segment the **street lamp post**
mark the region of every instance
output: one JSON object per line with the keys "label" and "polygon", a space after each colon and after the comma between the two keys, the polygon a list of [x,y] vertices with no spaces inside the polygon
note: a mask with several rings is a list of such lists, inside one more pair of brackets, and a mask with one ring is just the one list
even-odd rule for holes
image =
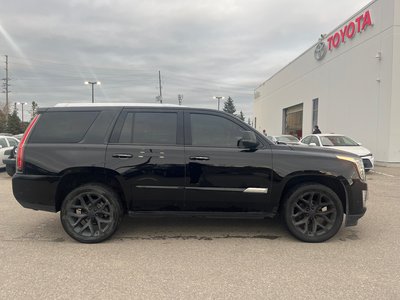
{"label": "street lamp post", "polygon": [[25,102],[18,102],[16,103],[21,105],[21,110],[22,116],[21,114],[22,124],[24,121],[24,105],[25,105],[29,104]]}
{"label": "street lamp post", "polygon": [[94,103],[94,85],[99,85],[102,83],[99,81],[93,81],[95,82],[86,81],[85,83],[86,85],[90,84],[92,89],[92,103]]}
{"label": "street lamp post", "polygon": [[222,100],[226,98],[223,96],[213,96],[213,99],[217,99],[218,101],[218,110],[220,110],[220,101],[222,98]]}

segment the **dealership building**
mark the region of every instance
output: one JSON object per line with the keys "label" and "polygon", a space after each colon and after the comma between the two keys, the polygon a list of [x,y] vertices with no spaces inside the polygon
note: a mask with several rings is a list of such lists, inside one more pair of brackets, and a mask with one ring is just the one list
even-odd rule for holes
{"label": "dealership building", "polygon": [[265,129],[269,135],[292,134],[300,137],[310,134],[314,125],[318,125],[323,133],[342,133],[361,143],[373,153],[376,161],[387,163],[400,163],[400,0],[375,0],[328,33],[320,36],[318,41],[302,54],[254,90],[254,126],[261,131]]}

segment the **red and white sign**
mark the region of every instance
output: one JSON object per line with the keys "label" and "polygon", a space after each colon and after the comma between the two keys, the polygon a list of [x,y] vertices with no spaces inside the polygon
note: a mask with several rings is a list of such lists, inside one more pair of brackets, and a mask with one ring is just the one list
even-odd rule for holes
{"label": "red and white sign", "polygon": [[365,12],[354,20],[350,21],[349,23],[339,30],[327,38],[328,45],[328,49],[332,51],[332,48],[338,48],[341,43],[345,43],[347,39],[351,39],[357,34],[355,33],[360,33],[365,30],[369,26],[373,25],[369,9]]}

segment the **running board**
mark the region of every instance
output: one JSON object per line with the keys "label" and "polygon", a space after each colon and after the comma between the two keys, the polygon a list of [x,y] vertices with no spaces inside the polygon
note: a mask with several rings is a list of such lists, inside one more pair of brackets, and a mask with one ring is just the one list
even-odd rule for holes
{"label": "running board", "polygon": [[271,218],[275,216],[275,213],[257,212],[207,212],[185,211],[129,211],[128,214],[130,217],[143,216],[168,217],[166,216],[189,217],[194,217],[217,218],[240,218],[244,219],[248,218],[257,219]]}

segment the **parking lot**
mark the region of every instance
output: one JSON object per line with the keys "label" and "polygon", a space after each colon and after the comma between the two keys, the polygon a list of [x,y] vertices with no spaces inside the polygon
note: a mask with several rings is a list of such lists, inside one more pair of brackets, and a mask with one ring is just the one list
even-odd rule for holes
{"label": "parking lot", "polygon": [[62,299],[71,298],[118,298],[126,297],[138,299],[187,298],[202,299],[206,298],[263,299],[279,298],[296,299],[310,298],[315,299],[400,299],[400,217],[400,168],[378,167],[368,174],[369,191],[368,210],[357,226],[344,228],[330,241],[320,244],[302,243],[292,238],[278,220],[249,220],[182,218],[125,218],[118,232],[108,241],[101,244],[87,245],[75,242],[63,231],[58,214],[39,212],[22,208],[13,197],[11,189],[11,179],[4,171],[0,173],[0,295],[1,299],[34,298]]}

